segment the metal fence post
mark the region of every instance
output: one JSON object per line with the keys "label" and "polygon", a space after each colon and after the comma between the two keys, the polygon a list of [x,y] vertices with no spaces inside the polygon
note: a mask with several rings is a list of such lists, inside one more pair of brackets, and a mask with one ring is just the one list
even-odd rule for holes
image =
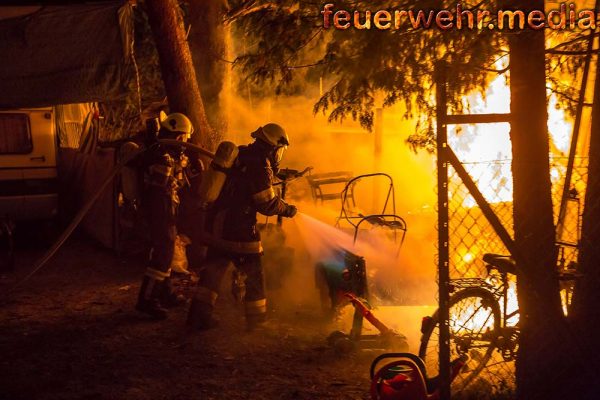
{"label": "metal fence post", "polygon": [[[571,188],[571,182],[573,173],[579,138],[579,134],[586,94],[589,73],[595,38],[596,30],[592,30],[589,35],[587,50],[579,95],[573,128],[565,177],[556,227],[557,231],[556,238],[559,242],[562,236],[567,205]],[[596,0],[594,10],[598,12],[600,1]]]}
{"label": "metal fence post", "polygon": [[448,182],[448,164],[446,152],[447,146],[447,127],[446,123],[447,109],[447,64],[443,61],[439,61],[435,67],[436,93],[437,154],[438,202],[438,273],[439,295],[439,360],[440,400],[450,400],[450,358],[449,335],[449,242]]}

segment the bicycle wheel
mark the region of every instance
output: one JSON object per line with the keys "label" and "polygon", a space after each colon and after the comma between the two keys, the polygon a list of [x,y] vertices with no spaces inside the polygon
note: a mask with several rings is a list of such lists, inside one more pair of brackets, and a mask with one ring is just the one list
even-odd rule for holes
{"label": "bicycle wheel", "polygon": [[[469,361],[452,383],[452,391],[456,393],[467,387],[473,380],[483,370],[490,359],[495,348],[496,338],[500,329],[501,316],[499,304],[491,292],[482,288],[468,288],[460,291],[451,296],[449,303],[450,355],[451,361],[461,355],[465,354],[469,355]],[[432,321],[423,333],[419,351],[419,355],[425,363],[428,375],[432,377],[439,374],[438,360],[439,354],[439,313],[437,310],[432,317]]]}

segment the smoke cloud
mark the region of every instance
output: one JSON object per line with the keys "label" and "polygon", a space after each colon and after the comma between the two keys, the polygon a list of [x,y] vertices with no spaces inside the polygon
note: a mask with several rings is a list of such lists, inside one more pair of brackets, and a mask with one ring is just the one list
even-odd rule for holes
{"label": "smoke cloud", "polygon": [[[341,200],[317,201],[312,196],[310,187],[306,179],[298,179],[289,185],[286,201],[298,206],[300,213],[292,220],[284,219],[282,232],[275,227],[276,218],[259,217],[259,223],[264,224],[262,236],[265,249],[265,265],[270,296],[279,308],[294,308],[300,305],[318,306],[320,301],[315,282],[315,265],[336,257],[343,248],[365,258],[372,296],[379,305],[435,305],[436,277],[434,257],[436,232],[435,199],[435,159],[426,153],[414,154],[404,142],[410,131],[411,124],[401,118],[401,110],[385,109],[382,124],[381,152],[376,156],[376,134],[367,132],[351,121],[329,124],[322,115],[313,116],[312,108],[317,98],[299,97],[271,98],[259,102],[246,99],[230,99],[231,110],[230,131],[226,138],[238,144],[251,143],[250,133],[258,127],[270,122],[280,123],[290,135],[290,144],[281,166],[301,170],[310,166],[314,168],[313,174],[341,171],[351,172],[353,176],[378,172],[389,174],[394,182],[396,214],[405,219],[408,229],[403,246],[398,253],[400,235],[395,238],[388,230],[364,223],[354,244],[354,228],[344,219],[339,220]],[[352,215],[381,213],[390,187],[387,177],[364,179],[356,185]],[[391,193],[385,213],[393,214]],[[343,185],[324,188],[332,192],[341,192]]]}

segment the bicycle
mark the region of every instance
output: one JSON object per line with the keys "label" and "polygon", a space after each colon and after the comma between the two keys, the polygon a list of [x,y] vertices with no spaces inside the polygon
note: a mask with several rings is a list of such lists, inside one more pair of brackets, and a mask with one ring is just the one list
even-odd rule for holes
{"label": "bicycle", "polygon": [[[474,380],[488,365],[496,349],[501,356],[497,363],[514,361],[517,355],[519,339],[519,308],[512,309],[508,299],[511,288],[509,276],[516,276],[516,265],[510,256],[494,254],[484,254],[483,260],[486,264],[489,279],[475,278],[464,278],[451,281],[456,292],[450,296],[449,305],[450,355],[451,359],[466,355],[469,355],[469,362],[453,382],[453,391],[458,392],[470,385]],[[439,314],[437,310],[431,317],[424,317],[421,329],[422,334],[419,355],[424,361],[428,371],[438,371]],[[567,268],[561,268],[559,275],[562,282],[571,282],[566,286],[572,288],[572,284],[578,276],[572,264]]]}

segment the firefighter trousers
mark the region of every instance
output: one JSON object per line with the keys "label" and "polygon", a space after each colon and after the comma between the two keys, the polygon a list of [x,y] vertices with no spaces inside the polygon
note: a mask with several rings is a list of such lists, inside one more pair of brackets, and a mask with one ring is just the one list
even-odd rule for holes
{"label": "firefighter trousers", "polygon": [[266,319],[266,311],[265,278],[260,254],[236,254],[217,251],[210,249],[207,257],[207,261],[200,277],[198,290],[195,299],[214,306],[224,277],[230,264],[246,275],[244,303],[246,318],[248,323],[260,323]]}
{"label": "firefighter trousers", "polygon": [[170,276],[170,269],[174,253],[175,241],[177,236],[176,219],[176,213],[174,201],[167,195],[157,190],[151,190],[148,196],[147,203],[147,212],[149,224],[149,230],[152,248],[148,267],[146,271],[147,276],[156,280],[161,281]]}

